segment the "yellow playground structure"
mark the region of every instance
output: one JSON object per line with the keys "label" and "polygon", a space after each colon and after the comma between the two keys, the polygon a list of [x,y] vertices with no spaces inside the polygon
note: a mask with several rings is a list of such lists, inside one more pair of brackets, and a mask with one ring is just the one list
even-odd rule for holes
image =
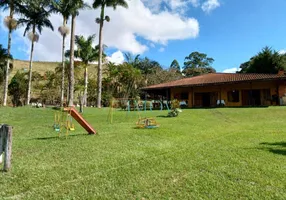
{"label": "yellow playground structure", "polygon": [[154,118],[139,118],[139,119],[136,124],[137,126],[137,128],[145,128],[149,129],[158,128],[159,126]]}
{"label": "yellow playground structure", "polygon": [[61,133],[64,127],[66,130],[66,136],[68,136],[69,132],[70,131],[74,131],[75,129],[75,127],[73,123],[71,113],[64,113],[63,111],[59,111],[54,114],[54,124],[53,126],[55,131],[59,133],[59,138],[61,135]]}

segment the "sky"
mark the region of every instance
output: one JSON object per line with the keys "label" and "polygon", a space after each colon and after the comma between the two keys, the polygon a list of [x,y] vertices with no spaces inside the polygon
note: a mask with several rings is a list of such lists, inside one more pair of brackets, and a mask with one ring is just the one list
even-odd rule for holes
{"label": "sky", "polygon": [[[182,68],[186,56],[195,51],[205,53],[215,60],[212,66],[219,72],[234,72],[239,69],[240,64],[247,61],[264,47],[269,46],[278,51],[286,52],[286,0],[280,0],[168,0],[127,0],[130,9],[118,7],[115,11],[111,8],[106,9],[106,15],[110,16],[111,21],[104,24],[104,42],[108,47],[106,51],[109,60],[118,64],[124,62],[124,53],[130,52],[134,55],[139,55],[158,61],[164,68],[168,68],[173,60],[177,59]],[[61,51],[62,39],[57,30],[62,23],[62,16],[53,14],[50,19],[54,26],[55,31],[44,29],[38,42],[35,46],[34,61],[61,61]],[[85,10],[80,12],[76,22],[76,34],[87,36],[94,34],[98,35],[99,28],[94,19],[99,16],[99,10]],[[12,47],[12,55],[17,59],[28,60],[31,45],[27,37],[23,37],[24,26],[13,32]],[[8,33],[4,25],[0,22],[0,44],[7,48],[7,37]],[[8,13],[1,10],[0,15],[1,22]],[[99,42],[97,36],[94,45]],[[91,4],[93,0],[85,0]],[[69,48],[69,40],[65,43]]]}

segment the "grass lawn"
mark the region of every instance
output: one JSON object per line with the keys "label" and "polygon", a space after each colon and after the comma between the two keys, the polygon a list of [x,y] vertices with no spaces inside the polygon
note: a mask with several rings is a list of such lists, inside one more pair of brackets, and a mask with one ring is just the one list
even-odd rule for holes
{"label": "grass lawn", "polygon": [[176,118],[166,118],[167,111],[140,112],[142,117],[158,116],[157,121],[161,127],[157,129],[134,129],[139,113],[133,112],[127,115],[123,110],[114,112],[114,124],[109,124],[107,120],[108,109],[99,110],[95,108],[85,109],[84,117],[97,129],[99,134],[93,136],[87,135],[83,129],[76,123],[76,129],[66,140],[65,137],[58,138],[52,127],[55,110],[49,109],[25,108],[0,108],[0,123],[7,123],[14,126],[12,171],[8,173],[0,172],[0,199],[141,199],[272,199],[286,199],[286,107],[271,107],[267,108],[234,108],[185,110]]}

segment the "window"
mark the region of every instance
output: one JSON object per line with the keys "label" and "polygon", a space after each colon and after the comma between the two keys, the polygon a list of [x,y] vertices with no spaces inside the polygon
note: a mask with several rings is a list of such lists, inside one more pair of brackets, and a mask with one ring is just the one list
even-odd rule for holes
{"label": "window", "polygon": [[230,91],[226,94],[228,94],[228,102],[239,102],[240,101],[239,98],[239,90],[233,90],[231,91]]}

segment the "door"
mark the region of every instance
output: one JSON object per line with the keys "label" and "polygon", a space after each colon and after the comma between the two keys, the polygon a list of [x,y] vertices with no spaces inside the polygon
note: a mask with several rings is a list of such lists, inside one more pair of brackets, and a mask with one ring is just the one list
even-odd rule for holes
{"label": "door", "polygon": [[203,93],[202,98],[203,107],[210,107],[210,104],[211,99],[210,95],[211,97],[210,93]]}

